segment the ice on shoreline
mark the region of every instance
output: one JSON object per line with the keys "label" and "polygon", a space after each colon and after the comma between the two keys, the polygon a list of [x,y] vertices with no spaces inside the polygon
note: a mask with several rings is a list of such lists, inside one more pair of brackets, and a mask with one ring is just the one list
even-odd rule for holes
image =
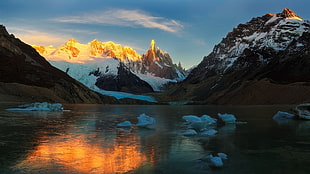
{"label": "ice on shoreline", "polygon": [[34,103],[21,105],[17,108],[9,108],[5,110],[10,111],[18,111],[22,112],[31,111],[36,111],[53,112],[60,112],[64,111],[62,104],[58,103],[49,103],[45,102],[39,103],[41,102],[36,102]]}

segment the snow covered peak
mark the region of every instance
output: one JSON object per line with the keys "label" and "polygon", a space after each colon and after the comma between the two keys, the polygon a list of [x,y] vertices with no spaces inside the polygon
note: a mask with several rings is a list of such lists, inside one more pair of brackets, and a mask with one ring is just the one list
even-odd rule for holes
{"label": "snow covered peak", "polygon": [[293,11],[287,8],[283,8],[285,9],[281,12],[283,13],[281,13],[276,16],[282,17],[288,19],[296,19],[301,21],[303,20],[300,16],[296,15]]}
{"label": "snow covered peak", "polygon": [[150,45],[150,49],[154,52],[155,52],[155,47],[156,49],[155,44],[155,40],[152,40]]}
{"label": "snow covered peak", "polygon": [[[269,14],[260,17],[256,17],[244,24],[240,24],[230,32],[227,35],[219,44],[215,46],[212,53],[204,59],[204,63],[202,64],[207,71],[211,71],[217,74],[223,74],[227,72],[248,67],[251,65],[262,66],[271,62],[274,55],[285,54],[284,52],[295,52],[307,47],[307,41],[306,37],[310,32],[310,22],[302,19],[292,11],[288,9],[284,9],[283,12],[275,15]],[[256,58],[252,58],[254,54]]]}

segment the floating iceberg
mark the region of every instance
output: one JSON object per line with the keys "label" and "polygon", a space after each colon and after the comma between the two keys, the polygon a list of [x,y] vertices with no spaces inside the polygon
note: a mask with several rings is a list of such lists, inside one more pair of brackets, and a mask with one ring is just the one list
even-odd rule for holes
{"label": "floating iceberg", "polygon": [[207,161],[211,167],[223,167],[224,165],[223,161],[221,157],[214,156],[212,155],[208,155],[207,157]]}
{"label": "floating iceberg", "polygon": [[218,131],[214,129],[210,129],[200,132],[200,135],[204,135],[211,136],[217,134]]}
{"label": "floating iceberg", "polygon": [[130,121],[123,121],[125,122],[118,123],[117,126],[118,127],[131,127],[132,125]]}
{"label": "floating iceberg", "polygon": [[277,123],[281,125],[282,124],[286,124],[292,121],[295,117],[295,115],[287,112],[278,111],[273,117],[273,120],[277,122]]}
{"label": "floating iceberg", "polygon": [[218,115],[222,121],[226,123],[227,124],[232,123],[236,123],[236,117],[232,114],[226,114],[228,113],[222,114],[218,113]]}
{"label": "floating iceberg", "polygon": [[296,116],[295,115],[287,112],[278,111],[273,117],[274,120],[281,119],[292,119]]}
{"label": "floating iceberg", "polygon": [[10,108],[5,110],[10,111],[37,111],[54,112],[61,112],[63,111],[63,107],[62,104],[58,103],[51,104],[51,103],[44,102],[40,103],[41,102],[36,102],[36,103],[20,105],[18,108]]}
{"label": "floating iceberg", "polygon": [[224,165],[224,164],[223,160],[227,160],[228,159],[228,155],[224,153],[217,153],[217,156],[209,155],[203,159],[209,164],[210,167],[217,167],[215,168],[223,167]]}
{"label": "floating iceberg", "polygon": [[217,120],[218,119],[211,118],[210,116],[206,115],[204,115],[200,117],[193,115],[188,115],[181,117],[189,123],[189,127],[194,129],[198,131],[201,131],[206,129],[212,125],[216,124]]}
{"label": "floating iceberg", "polygon": [[147,127],[148,125],[152,125],[156,123],[155,119],[154,118],[147,115],[143,113],[142,115],[141,113],[141,115],[137,117],[138,121],[137,126],[140,127]]}
{"label": "floating iceberg", "polygon": [[201,122],[201,118],[197,117],[199,116],[191,115],[188,115],[181,117],[188,122],[192,122],[190,123],[197,122]]}
{"label": "floating iceberg", "polygon": [[191,136],[199,134],[195,131],[196,130],[190,129],[189,129],[184,132],[180,134],[186,136]]}
{"label": "floating iceberg", "polygon": [[224,153],[217,153],[218,157],[219,157],[223,160],[227,160],[228,159],[228,155]]}
{"label": "floating iceberg", "polygon": [[298,105],[295,107],[295,111],[296,111],[299,118],[303,119],[310,120],[310,103],[305,103],[303,104]]}

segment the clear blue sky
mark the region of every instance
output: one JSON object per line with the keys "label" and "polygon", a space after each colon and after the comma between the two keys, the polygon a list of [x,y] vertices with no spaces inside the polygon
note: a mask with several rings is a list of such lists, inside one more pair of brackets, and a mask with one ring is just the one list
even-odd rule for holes
{"label": "clear blue sky", "polygon": [[170,54],[175,63],[181,62],[187,68],[198,64],[204,56],[208,55],[212,50],[214,45],[220,42],[223,37],[236,26],[240,23],[245,23],[254,17],[261,16],[267,13],[279,13],[285,8],[289,8],[304,19],[310,20],[310,0],[260,0],[256,1],[248,0],[138,0],[30,0],[0,0],[0,23],[6,26],[9,32],[20,38],[27,43],[47,46],[50,45],[58,46],[71,38],[74,38],[81,43],[86,43],[94,39],[102,41],[113,41],[120,44],[133,47],[138,53],[143,54],[148,49],[150,41],[154,39],[159,47]]}

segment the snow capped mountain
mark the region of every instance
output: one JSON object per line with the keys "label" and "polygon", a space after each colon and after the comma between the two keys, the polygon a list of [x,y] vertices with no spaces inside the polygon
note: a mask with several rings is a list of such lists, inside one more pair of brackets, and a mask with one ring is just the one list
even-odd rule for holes
{"label": "snow capped mountain", "polygon": [[[150,48],[145,55],[140,55],[133,49],[126,46],[124,47],[111,41],[107,42],[101,42],[97,40],[94,40],[86,44],[82,44],[73,39],[71,39],[56,49],[52,47],[37,46],[33,45],[34,48],[43,56],[55,66],[83,83],[89,87],[94,89],[94,85],[101,89],[137,93],[152,92],[153,90],[158,91],[165,84],[169,82],[176,82],[185,78],[186,72],[179,64],[178,66],[173,63],[168,53],[163,52],[158,48],[155,47],[155,41],[152,41]],[[96,82],[93,81],[95,77]],[[78,67],[84,67],[81,69]]]}
{"label": "snow capped mountain", "polygon": [[68,103],[121,103],[114,98],[107,96],[103,96],[90,90],[79,82],[58,69],[52,66],[30,46],[17,39],[13,34],[9,34],[4,26],[0,24],[0,96],[0,100],[6,102],[10,101],[19,102],[37,102],[42,101]]}
{"label": "snow capped mountain", "polygon": [[[309,68],[306,68],[310,63],[309,53],[310,22],[295,14],[292,10],[285,8],[282,13],[274,14],[267,14],[261,17],[257,17],[244,24],[240,24],[230,32],[227,35],[219,44],[215,46],[211,54],[205,57],[201,63],[195,68],[190,73],[182,85],[174,89],[170,94],[177,94],[181,96],[186,96],[200,102],[225,103],[233,102],[240,103],[265,103],[262,101],[268,98],[262,94],[253,95],[259,92],[259,88],[254,89],[253,86],[266,85],[260,89],[265,90],[265,88],[277,85],[284,88],[283,84],[289,84],[299,82],[306,82],[310,81]],[[273,99],[267,99],[271,102],[275,102],[280,103],[275,96],[276,92],[273,93]],[[278,97],[286,94],[277,93]],[[282,102],[292,103],[292,101],[283,101]],[[252,94],[247,93],[246,90],[251,91]],[[254,96],[260,98],[255,101]],[[187,89],[191,85],[191,90]],[[300,97],[301,100],[305,97]]]}

